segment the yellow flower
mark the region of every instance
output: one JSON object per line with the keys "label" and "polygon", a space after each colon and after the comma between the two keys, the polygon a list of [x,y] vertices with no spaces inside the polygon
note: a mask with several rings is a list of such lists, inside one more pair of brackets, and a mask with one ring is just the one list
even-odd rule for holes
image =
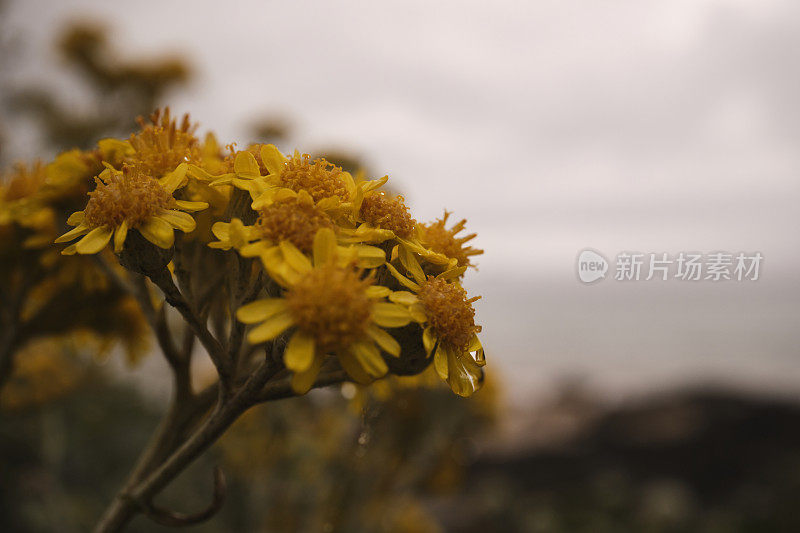
{"label": "yellow flower", "polygon": [[69,246],[62,251],[63,255],[80,254],[94,254],[106,247],[113,235],[115,252],[121,252],[128,232],[132,229],[138,230],[145,239],[162,248],[170,248],[174,241],[174,228],[189,233],[195,228],[195,220],[185,211],[198,211],[208,207],[208,203],[177,200],[173,197],[174,190],[186,184],[186,164],[182,164],[158,181],[133,167],[125,167],[122,172],[109,167],[99,175],[97,189],[89,194],[90,198],[85,209],[70,216],[66,223],[76,227],[58,238],[55,242],[66,242],[82,237],[78,242]]}
{"label": "yellow flower", "polygon": [[400,238],[407,239],[411,237],[417,223],[411,216],[402,196],[389,197],[385,192],[374,191],[364,196],[359,207],[359,218],[374,227],[388,230]]}
{"label": "yellow flower", "polygon": [[382,300],[392,293],[387,287],[373,285],[373,277],[363,277],[360,271],[349,265],[342,266],[337,259],[336,239],[333,230],[326,228],[316,234],[313,244],[313,264],[301,253],[296,259],[301,263],[297,277],[291,281],[276,279],[286,290],[283,297],[258,300],[242,307],[237,312],[237,319],[248,324],[259,324],[248,333],[248,341],[253,344],[263,343],[274,339],[290,328],[295,327],[284,353],[284,363],[293,373],[292,386],[295,391],[305,393],[311,387],[327,355],[335,354],[342,367],[358,382],[367,383],[388,373],[388,367],[381,355],[381,349],[394,356],[400,356],[400,345],[384,328],[403,327],[411,321],[411,316],[404,306]]}
{"label": "yellow flower", "polygon": [[254,155],[249,151],[238,151],[233,156],[233,171],[216,175],[197,165],[189,165],[188,174],[203,183],[208,183],[212,186],[232,185],[237,188],[248,191],[253,199],[257,197],[269,187],[262,178],[260,166]]}
{"label": "yellow flower", "polygon": [[426,276],[414,255],[403,247],[399,247],[398,256],[402,265],[411,275],[413,280],[402,274],[390,263],[386,264],[388,270],[401,284],[412,291],[396,291],[389,296],[390,300],[407,306],[413,319],[423,326],[423,344],[428,355],[432,355],[435,369],[440,378],[448,383],[456,394],[467,397],[479,389],[484,381],[481,367],[485,365],[485,354],[477,334],[482,329],[474,323],[474,310],[471,304],[480,297],[467,298],[467,293],[457,281],[467,267],[463,266],[448,270],[435,277]]}
{"label": "yellow flower", "polygon": [[[273,202],[259,210],[259,218],[254,226],[245,226],[236,218],[231,223],[217,222],[211,229],[219,241],[208,244],[211,248],[225,249],[236,248],[243,257],[259,257],[270,276],[286,280],[293,280],[308,260],[304,255],[312,252],[314,238],[321,229],[332,229],[336,227],[333,219],[323,207],[325,200],[316,203],[304,189],[297,193],[288,189],[281,189]],[[342,263],[354,262],[361,268],[374,268],[385,263],[385,253],[380,249],[362,244],[338,248],[337,256]]]}
{"label": "yellow flower", "polygon": [[57,196],[72,196],[76,197],[84,195],[89,189],[92,183],[92,178],[103,170],[101,155],[98,151],[86,152],[76,149],[59,154],[45,169],[47,187]]}
{"label": "yellow flower", "polygon": [[396,238],[411,239],[417,222],[411,216],[402,196],[389,196],[385,192],[376,190],[388,180],[388,175],[377,180],[357,182],[352,205],[352,216],[358,226],[353,230],[345,230],[344,233],[349,236],[352,242],[360,242],[379,243]]}
{"label": "yellow flower", "polygon": [[289,189],[295,192],[305,191],[318,203],[322,203],[328,207],[336,206],[352,198],[355,191],[355,185],[351,175],[323,158],[311,160],[308,154],[300,154],[297,150],[292,156],[287,158],[272,144],[261,146],[260,154],[262,163],[269,173],[263,180],[270,186],[254,199],[254,210],[269,204],[282,188]]}
{"label": "yellow flower", "polygon": [[0,406],[5,410],[11,411],[35,405],[41,405],[66,395],[78,386],[85,374],[85,370],[65,341],[59,339],[38,339],[24,346],[15,359],[16,367],[9,380],[0,392]]}
{"label": "yellow flower", "polygon": [[464,229],[467,219],[463,219],[448,230],[445,226],[451,213],[445,211],[443,218],[437,220],[429,224],[418,224],[416,235],[418,240],[424,247],[453,259],[457,261],[458,266],[475,267],[471,262],[471,256],[483,254],[483,250],[466,245],[466,243],[476,237],[475,233],[460,237],[455,236]]}
{"label": "yellow flower", "polygon": [[171,116],[169,106],[163,111],[157,110],[150,116],[150,125],[140,117],[138,121],[141,128],[138,133],[131,135],[129,143],[134,153],[127,158],[127,162],[142,172],[154,178],[160,178],[173,171],[181,164],[187,162],[193,163],[199,161],[200,155],[199,141],[195,135],[196,125],[192,124],[188,114],[184,115],[180,125]]}
{"label": "yellow flower", "polygon": [[206,134],[200,149],[200,167],[211,174],[224,172],[226,164],[225,159],[222,155],[222,151],[216,136],[210,132]]}
{"label": "yellow flower", "polygon": [[[3,238],[2,247],[9,246],[11,250],[21,245],[24,248],[40,248],[50,244],[56,232],[56,215],[54,209],[48,204],[42,191],[46,184],[45,168],[39,161],[29,166],[17,164],[10,173],[0,178],[0,227],[6,226],[0,234]],[[6,239],[13,235],[15,239]]]}

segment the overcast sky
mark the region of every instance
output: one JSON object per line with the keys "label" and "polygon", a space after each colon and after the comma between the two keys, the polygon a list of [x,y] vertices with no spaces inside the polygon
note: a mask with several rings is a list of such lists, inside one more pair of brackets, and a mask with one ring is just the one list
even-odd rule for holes
{"label": "overcast sky", "polygon": [[[296,127],[290,145],[307,151],[341,145],[364,157],[377,172],[389,174],[421,220],[437,217],[446,206],[467,219],[487,252],[470,282],[485,295],[488,312],[479,307],[488,337],[510,354],[503,364],[524,359],[538,365],[557,353],[591,349],[566,339],[531,339],[517,302],[491,301],[493,286],[505,297],[515,297],[507,287],[515,282],[538,310],[561,306],[563,319],[575,315],[589,293],[575,281],[574,260],[578,251],[588,245],[612,256],[623,250],[676,253],[683,250],[762,251],[770,271],[749,294],[763,302],[759,312],[775,308],[773,297],[800,303],[800,287],[792,274],[797,266],[800,188],[800,4],[792,1],[527,1],[265,2],[135,1],[121,8],[117,2],[25,0],[11,3],[6,24],[23,32],[31,77],[40,76],[57,67],[57,60],[47,53],[59,24],[86,15],[110,23],[119,52],[134,57],[172,50],[187,55],[198,74],[190,89],[171,102],[176,110],[186,110],[225,141],[246,139],[246,125],[259,116],[275,114],[289,118]],[[796,345],[791,307],[780,315],[787,324],[775,353]],[[537,293],[537,285],[566,287],[573,295],[571,305],[552,292]],[[529,357],[523,346],[551,343],[552,352]],[[702,302],[727,307],[713,291]],[[648,295],[636,293],[640,305],[649,305]],[[747,333],[757,341],[763,328]],[[733,322],[730,332],[741,331],[741,323]],[[618,297],[608,288],[609,303]],[[678,308],[665,315],[677,319]]]}

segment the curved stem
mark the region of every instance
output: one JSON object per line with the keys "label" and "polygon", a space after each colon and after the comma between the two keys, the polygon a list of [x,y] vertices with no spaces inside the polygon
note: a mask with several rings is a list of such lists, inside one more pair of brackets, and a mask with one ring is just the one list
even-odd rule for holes
{"label": "curved stem", "polygon": [[104,514],[94,531],[98,533],[119,532],[140,510],[148,506],[150,500],[214,442],[241,414],[254,404],[258,393],[269,380],[281,370],[281,365],[273,363],[271,359],[266,359],[254,372],[243,386],[227,400],[222,398],[206,421],[164,461],[148,475],[141,480],[129,483],[118,495]]}

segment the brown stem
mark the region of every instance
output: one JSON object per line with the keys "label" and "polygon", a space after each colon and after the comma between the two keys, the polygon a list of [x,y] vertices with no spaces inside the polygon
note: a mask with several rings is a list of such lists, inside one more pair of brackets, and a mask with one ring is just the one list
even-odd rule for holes
{"label": "brown stem", "polygon": [[214,489],[212,502],[206,508],[199,512],[191,514],[186,514],[168,510],[164,508],[151,504],[143,509],[145,513],[151,520],[162,525],[170,527],[184,527],[198,524],[208,520],[218,513],[224,503],[226,495],[226,482],[222,469],[217,466],[214,470]]}
{"label": "brown stem", "polygon": [[4,299],[1,310],[3,327],[0,331],[0,392],[11,376],[14,369],[14,357],[16,352],[25,341],[24,326],[21,316],[21,312],[29,291],[40,271],[38,266],[22,274],[22,278],[16,291]]}
{"label": "brown stem", "polygon": [[159,272],[150,275],[150,279],[163,291],[167,302],[172,306],[177,309],[194,332],[208,353],[220,376],[224,391],[230,386],[231,378],[230,366],[225,360],[223,347],[211,333],[182,295],[174,283],[170,273],[166,268]]}
{"label": "brown stem", "polygon": [[96,533],[114,532],[119,531],[144,507],[148,506],[152,498],[170,482],[204,451],[248,408],[253,405],[259,392],[276,373],[281,370],[281,366],[274,363],[269,357],[256,369],[244,385],[228,399],[220,398],[220,402],[206,421],[159,466],[142,480],[126,486],[127,490],[119,493],[95,528]]}
{"label": "brown stem", "polygon": [[[282,381],[268,384],[258,395],[256,401],[260,403],[299,396],[292,390],[290,381]],[[329,372],[320,374],[312,386],[312,389],[320,388],[344,382],[348,380],[348,376],[344,370],[336,370]]]}
{"label": "brown stem", "polygon": [[8,324],[8,328],[5,328],[0,339],[0,392],[13,373],[14,361],[14,354],[16,350],[17,338],[15,324]]}

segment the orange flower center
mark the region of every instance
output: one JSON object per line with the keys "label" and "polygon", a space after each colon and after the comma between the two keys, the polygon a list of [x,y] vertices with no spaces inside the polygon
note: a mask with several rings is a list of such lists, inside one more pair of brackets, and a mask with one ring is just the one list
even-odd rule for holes
{"label": "orange flower center", "polygon": [[467,299],[467,293],[460,285],[437,278],[431,278],[421,284],[418,296],[422,303],[435,334],[442,341],[459,350],[466,350],[473,335],[481,330],[480,326],[476,326],[474,320],[475,311],[472,304],[478,297]]}
{"label": "orange flower center", "polygon": [[305,189],[315,202],[325,198],[337,196],[342,199],[348,197],[347,189],[341,177],[342,169],[322,158],[311,161],[308,153],[301,156],[294,155],[287,161],[280,175],[280,180],[284,186],[298,192]]}
{"label": "orange flower center", "polygon": [[333,223],[328,215],[313,204],[300,202],[295,198],[289,198],[274,203],[262,209],[256,225],[263,237],[274,242],[285,240],[289,241],[302,251],[307,252],[312,251],[314,237],[319,229],[326,228],[333,228]]}
{"label": "orange flower center", "polygon": [[398,236],[402,238],[409,238],[413,232],[416,222],[411,216],[402,196],[397,196],[393,198],[388,197],[385,193],[381,192],[376,194],[371,194],[365,197],[361,205],[360,214],[365,221],[374,226],[391,230]]}
{"label": "orange flower center", "polygon": [[420,239],[430,249],[458,261],[458,266],[471,266],[470,256],[483,254],[483,250],[477,249],[465,244],[476,237],[475,233],[460,237],[455,236],[463,230],[466,223],[466,219],[461,220],[448,230],[445,225],[450,214],[446,212],[443,218],[432,223],[419,225]]}
{"label": "orange flower center", "polygon": [[122,173],[114,173],[105,181],[97,180],[97,186],[95,190],[89,193],[90,198],[84,211],[86,223],[91,227],[98,227],[106,225],[113,227],[119,226],[123,221],[127,221],[130,227],[135,227],[162,209],[169,209],[175,207],[175,199],[154,179],[127,166]]}
{"label": "orange flower center", "polygon": [[291,313],[300,329],[314,337],[318,347],[324,351],[331,351],[345,347],[363,337],[367,325],[370,318],[373,304],[365,291],[372,282],[371,278],[362,279],[359,272],[351,268],[344,268],[331,263],[312,270],[286,293],[286,301]]}
{"label": "orange flower center", "polygon": [[167,173],[172,171],[180,164],[184,162],[198,162],[200,158],[200,151],[199,142],[194,133],[196,126],[191,123],[188,114],[184,115],[179,127],[177,121],[171,118],[168,107],[164,113],[157,111],[150,117],[152,124],[147,124],[140,117],[139,122],[141,128],[140,132],[130,137],[130,143],[136,152],[132,162],[141,171],[155,178],[163,177]]}

